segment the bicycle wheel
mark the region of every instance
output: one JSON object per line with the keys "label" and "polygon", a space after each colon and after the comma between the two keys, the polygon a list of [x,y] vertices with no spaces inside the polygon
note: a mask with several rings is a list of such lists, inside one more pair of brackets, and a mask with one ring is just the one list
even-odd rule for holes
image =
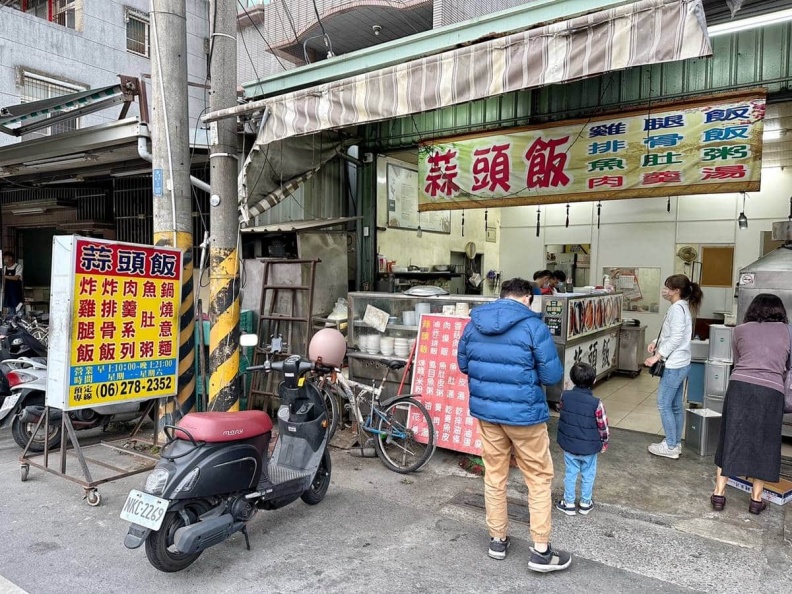
{"label": "bicycle wheel", "polygon": [[323,396],[324,402],[328,417],[328,441],[333,438],[339,424],[341,413],[334,387],[330,386],[323,386],[321,390]]}
{"label": "bicycle wheel", "polygon": [[[434,452],[434,429],[431,417],[425,407],[418,401],[413,398],[403,398],[389,404],[383,409],[375,408],[375,428],[382,433],[375,435],[376,452],[385,466],[398,473],[408,473],[417,471],[426,464]],[[423,429],[427,429],[426,444],[420,442],[416,438]]]}

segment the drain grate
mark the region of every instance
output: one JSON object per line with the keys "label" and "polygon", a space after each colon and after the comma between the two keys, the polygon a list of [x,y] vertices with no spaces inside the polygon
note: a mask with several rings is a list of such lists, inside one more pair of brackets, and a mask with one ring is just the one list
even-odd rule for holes
{"label": "drain grate", "polygon": [[[453,497],[449,503],[463,508],[472,509],[479,511],[485,511],[485,501],[483,493],[465,490]],[[507,498],[508,510],[508,516],[510,520],[528,525],[529,523],[529,509],[526,501],[516,499],[509,497]]]}

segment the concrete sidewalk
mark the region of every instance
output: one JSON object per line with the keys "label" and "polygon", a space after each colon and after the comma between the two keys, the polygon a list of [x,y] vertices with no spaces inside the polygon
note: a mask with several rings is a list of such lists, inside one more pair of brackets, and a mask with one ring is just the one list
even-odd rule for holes
{"label": "concrete sidewalk", "polygon": [[[659,436],[612,428],[609,450],[599,457],[594,493],[595,506],[626,518],[635,519],[670,527],[676,530],[743,547],[760,548],[766,544],[792,540],[792,501],[783,507],[769,502],[767,510],[758,516],[748,513],[749,494],[728,486],[726,493],[727,503],[723,512],[714,512],[709,501],[714,485],[715,467],[712,455],[703,457],[684,447],[680,459],[674,460],[654,456],[648,453],[646,446],[659,440]],[[556,442],[557,419],[551,418],[549,426],[555,473],[553,484],[554,502],[562,497],[564,472],[563,453]],[[510,489],[518,496],[528,492],[518,469],[512,469],[510,476]],[[444,451],[449,463],[454,454]]]}
{"label": "concrete sidewalk", "polygon": [[[740,592],[747,586],[767,592],[788,592],[792,571],[792,549],[783,542],[785,507],[771,505],[760,517],[747,514],[748,494],[729,488],[726,511],[716,515],[708,504],[715,470],[711,460],[685,452],[679,461],[651,457],[645,448],[656,436],[614,429],[611,449],[601,457],[595,493],[596,509],[587,516],[568,517],[554,512],[553,544],[572,551],[575,560],[570,570],[549,578],[532,574],[524,567],[528,550],[526,517],[514,519],[511,532],[514,543],[507,561],[495,562],[486,557],[487,536],[482,505],[483,481],[458,467],[461,455],[441,449],[421,473],[403,476],[389,471],[376,459],[359,459],[337,448],[332,451],[333,479],[326,501],[314,508],[298,503],[274,512],[261,512],[251,523],[252,552],[245,551],[242,537],[236,537],[206,552],[192,569],[178,574],[162,574],[150,567],[142,550],[128,552],[122,544],[127,525],[117,516],[130,488],[140,488],[145,474],[102,485],[103,505],[93,508],[84,503],[79,486],[31,468],[29,482],[19,482],[19,450],[6,432],[0,432],[0,511],[4,538],[0,540],[0,574],[31,594],[197,592],[365,592],[388,589],[409,592],[583,592]],[[556,470],[554,497],[562,496],[562,453],[554,442],[555,421],[550,424]],[[510,497],[524,503],[526,489],[516,468],[510,479]],[[19,591],[0,580],[0,593]],[[519,504],[509,510],[519,516]]]}

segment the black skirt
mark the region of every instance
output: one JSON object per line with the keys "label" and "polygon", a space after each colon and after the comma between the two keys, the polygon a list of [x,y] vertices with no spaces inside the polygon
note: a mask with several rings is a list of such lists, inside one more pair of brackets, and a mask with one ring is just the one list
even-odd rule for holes
{"label": "black skirt", "polygon": [[714,461],[722,470],[723,476],[743,476],[769,482],[778,482],[780,472],[784,396],[782,392],[767,387],[740,381],[729,381],[723,407],[721,431]]}

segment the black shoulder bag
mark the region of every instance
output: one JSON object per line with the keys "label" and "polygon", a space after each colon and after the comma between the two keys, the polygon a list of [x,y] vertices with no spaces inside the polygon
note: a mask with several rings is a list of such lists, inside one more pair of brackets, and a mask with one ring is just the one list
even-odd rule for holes
{"label": "black shoulder bag", "polygon": [[[662,377],[665,367],[665,362],[662,358],[658,358],[658,360],[649,368],[649,372],[651,376]],[[659,342],[663,327],[668,317],[668,312],[662,321],[661,327],[655,342],[655,349],[654,354],[659,355]]]}
{"label": "black shoulder bag", "polygon": [[[658,360],[649,368],[649,372],[651,376],[662,377],[665,367],[665,362],[662,358],[658,358]],[[664,320],[655,342],[655,349],[654,353],[659,356],[658,347],[659,349],[659,341],[662,330],[665,320]]]}

